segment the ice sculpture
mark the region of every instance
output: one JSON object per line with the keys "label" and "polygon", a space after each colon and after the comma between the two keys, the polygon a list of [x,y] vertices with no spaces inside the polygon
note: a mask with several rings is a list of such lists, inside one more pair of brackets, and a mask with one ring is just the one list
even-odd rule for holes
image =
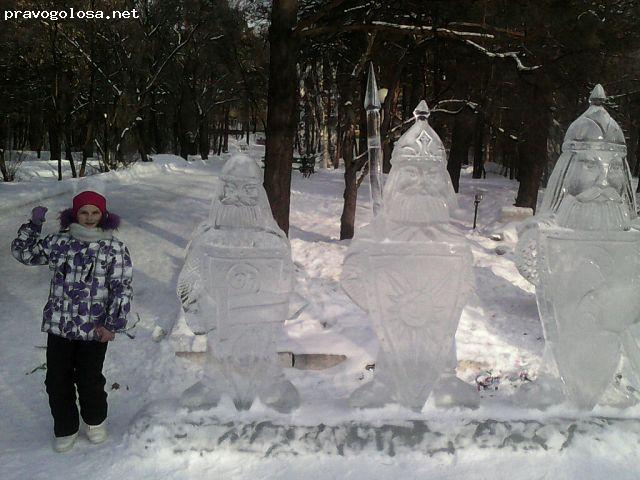
{"label": "ice sculpture", "polygon": [[[605,92],[598,84],[591,94],[589,108],[568,128],[559,158],[553,171],[538,215],[522,224],[517,249],[517,266],[522,275],[534,284],[546,345],[542,382],[548,386],[555,382],[563,395],[579,408],[592,409],[597,403],[608,403],[604,395],[623,359],[636,374],[640,374],[640,349],[629,328],[640,321],[640,235],[630,174],[626,159],[626,147],[622,131],[603,106]],[[633,401],[631,392],[626,392],[629,402]]]}
{"label": "ice sculpture", "polygon": [[236,154],[228,159],[221,172],[219,185],[215,193],[209,219],[197,228],[188,247],[185,264],[179,276],[177,291],[182,304],[185,321],[194,333],[207,335],[207,360],[203,380],[185,392],[184,403],[188,405],[217,404],[222,393],[229,393],[238,409],[248,409],[256,397],[278,411],[289,411],[299,406],[299,394],[293,385],[285,379],[277,358],[276,339],[288,314],[293,267],[289,241],[273,219],[265,191],[262,185],[262,173],[255,161],[243,154]]}
{"label": "ice sculpture", "polygon": [[449,211],[455,204],[455,194],[446,170],[445,153],[441,140],[428,123],[429,109],[423,100],[414,111],[415,123],[396,143],[391,159],[392,167],[384,190],[382,212],[375,216],[371,224],[358,232],[345,257],[341,282],[346,292],[360,307],[369,312],[380,345],[374,379],[354,392],[350,399],[351,406],[372,407],[396,402],[418,411],[435,388],[437,405],[458,404],[472,406],[477,403],[477,394],[471,386],[457,379],[454,372],[456,361],[454,336],[465,301],[473,286],[471,252],[463,237],[456,233],[449,223]]}

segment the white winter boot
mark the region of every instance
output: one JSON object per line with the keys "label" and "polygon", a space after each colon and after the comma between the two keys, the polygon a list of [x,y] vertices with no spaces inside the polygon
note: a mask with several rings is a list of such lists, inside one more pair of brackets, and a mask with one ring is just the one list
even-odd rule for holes
{"label": "white winter boot", "polygon": [[101,424],[97,425],[86,425],[86,434],[89,440],[93,444],[99,444],[105,441],[107,439],[106,418]]}
{"label": "white winter boot", "polygon": [[71,435],[58,437],[54,437],[54,443],[53,447],[56,452],[61,453],[66,452],[72,449],[78,436],[77,432]]}

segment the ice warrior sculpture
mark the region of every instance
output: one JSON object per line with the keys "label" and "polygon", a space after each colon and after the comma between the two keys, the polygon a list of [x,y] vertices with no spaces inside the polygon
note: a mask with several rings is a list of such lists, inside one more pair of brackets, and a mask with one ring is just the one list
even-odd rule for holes
{"label": "ice warrior sculpture", "polygon": [[[640,320],[640,235],[623,132],[604,108],[605,92],[598,84],[591,94],[589,107],[567,130],[560,156],[553,171],[538,215],[522,225],[517,250],[517,266],[522,275],[534,284],[546,345],[541,385],[551,385],[550,391],[560,393],[580,408],[591,409],[598,403],[609,403],[604,396],[623,360],[630,371],[640,375],[640,349],[629,329]],[[627,404],[634,400],[627,390]]]}
{"label": "ice warrior sculpture", "polygon": [[288,314],[293,267],[289,241],[273,219],[265,191],[262,185],[262,173],[255,161],[243,154],[237,154],[228,159],[221,172],[219,186],[215,193],[210,218],[196,229],[188,248],[185,264],[178,279],[178,294],[181,300],[186,323],[195,334],[207,334],[207,360],[203,380],[185,392],[184,401],[187,405],[217,404],[222,393],[229,393],[238,409],[248,409],[256,397],[278,411],[289,411],[299,405],[299,394],[293,385],[285,379],[277,358],[276,339]]}
{"label": "ice warrior sculpture", "polygon": [[429,109],[423,100],[415,110],[415,124],[396,142],[391,159],[392,168],[384,190],[382,208],[370,225],[359,231],[345,257],[341,282],[348,295],[370,315],[380,344],[374,379],[354,392],[350,399],[351,405],[358,407],[373,407],[395,402],[420,411],[434,389],[438,405],[458,404],[473,406],[478,400],[472,387],[457,379],[454,372],[456,361],[454,336],[465,301],[473,286],[471,252],[463,237],[457,235],[449,223],[449,211],[455,204],[454,192],[446,170],[445,153],[441,140],[428,123]]}

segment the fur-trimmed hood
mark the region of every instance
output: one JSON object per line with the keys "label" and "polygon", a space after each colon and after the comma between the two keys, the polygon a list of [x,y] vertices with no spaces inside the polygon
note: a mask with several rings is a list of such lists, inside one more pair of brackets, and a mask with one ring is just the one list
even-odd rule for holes
{"label": "fur-trimmed hood", "polygon": [[[113,213],[109,212],[105,212],[103,216],[98,225],[98,227],[104,230],[117,230],[120,225],[120,217]],[[72,207],[64,210],[59,213],[59,218],[62,231],[68,229],[71,224],[76,222],[74,217]]]}

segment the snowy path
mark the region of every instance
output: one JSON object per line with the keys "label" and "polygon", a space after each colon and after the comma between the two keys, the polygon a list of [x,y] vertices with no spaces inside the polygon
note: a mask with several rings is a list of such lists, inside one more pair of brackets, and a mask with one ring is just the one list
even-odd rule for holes
{"label": "snowy path", "polygon": [[[40,201],[15,203],[9,190],[0,189],[0,201],[13,201],[14,208],[0,210],[0,297],[2,301],[0,348],[0,479],[111,479],[145,478],[296,479],[461,478],[559,479],[640,478],[634,467],[638,447],[637,438],[604,433],[602,441],[581,441],[565,452],[478,449],[452,454],[443,453],[428,457],[416,452],[392,457],[376,453],[349,456],[321,455],[279,456],[264,459],[254,454],[230,451],[173,453],[175,441],[161,440],[174,419],[187,414],[177,408],[176,397],[197,379],[196,367],[173,354],[167,341],[154,342],[152,335],[157,326],[169,331],[179,309],[174,287],[191,231],[208,214],[212,185],[220,164],[215,160],[214,166],[176,167],[167,172],[156,169],[145,175],[115,175],[104,184],[110,208],[125,219],[118,236],[129,245],[134,261],[135,298],[130,323],[135,340],[122,336],[110,346],[105,366],[110,404],[110,438],[104,446],[94,448],[82,437],[73,452],[57,455],[50,448],[51,425],[41,369],[26,375],[44,362],[44,335],[39,332],[41,310],[46,297],[49,274],[47,268],[28,268],[17,263],[10,255],[9,244],[34,205],[42,203],[50,209],[45,231],[56,229],[55,213],[69,204],[69,192]],[[422,415],[393,407],[357,414],[346,408],[345,398],[371,374],[362,367],[375,359],[377,345],[366,316],[341,291],[338,281],[342,259],[349,242],[337,241],[342,203],[342,173],[328,170],[305,179],[296,174],[292,185],[291,244],[297,268],[296,289],[310,303],[298,318],[288,323],[279,348],[301,353],[344,353],[350,357],[344,364],[325,371],[286,370],[304,398],[302,408],[288,416],[274,416],[258,405],[240,415],[224,404],[214,414],[250,423],[266,417],[299,426],[355,420],[369,422],[417,418],[459,422],[466,412],[438,412],[427,407]],[[486,405],[471,415],[476,418],[517,418],[524,413],[502,403],[518,384],[517,375],[521,370],[537,371],[543,344],[532,288],[516,272],[511,251],[514,242],[504,241],[508,253],[499,257],[494,251],[496,243],[481,234],[495,219],[495,210],[512,202],[516,184],[495,176],[481,183],[464,177],[460,197],[461,212],[457,222],[473,244],[477,292],[465,309],[458,333],[459,376],[470,382],[487,370],[504,378],[498,391],[487,391]],[[154,445],[142,446],[132,427],[149,413],[149,409],[169,413]],[[487,191],[480,212],[480,234],[469,232],[475,184]],[[366,223],[370,215],[364,201],[358,210],[358,224]]]}

